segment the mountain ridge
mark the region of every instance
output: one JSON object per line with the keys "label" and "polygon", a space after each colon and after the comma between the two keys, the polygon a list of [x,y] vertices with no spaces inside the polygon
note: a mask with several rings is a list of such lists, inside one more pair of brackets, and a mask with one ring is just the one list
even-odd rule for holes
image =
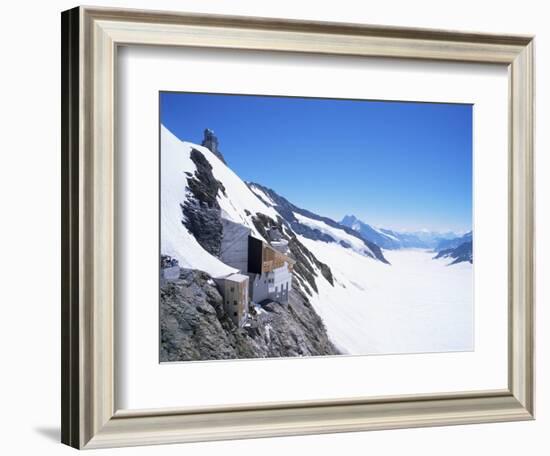
{"label": "mountain ridge", "polygon": [[463,262],[469,262],[471,265],[473,262],[473,258],[472,241],[464,242],[453,248],[445,249],[438,252],[434,257],[434,259],[449,258],[453,261],[448,265],[454,265]]}
{"label": "mountain ridge", "polygon": [[[261,184],[253,182],[247,182],[247,184],[252,190],[264,203],[272,205],[291,226],[295,232],[311,239],[329,242],[333,241],[346,243],[346,241],[325,232],[320,231],[320,229],[305,224],[297,218],[296,214],[299,214],[307,218],[319,221],[337,230],[341,230],[351,236],[364,243],[367,250],[362,252],[384,263],[389,264],[388,260],[384,256],[380,246],[373,242],[360,236],[356,231],[349,227],[335,221],[327,217],[321,216],[306,209],[301,208],[288,201],[286,198],[280,195],[273,190]],[[268,201],[263,200],[262,193],[268,196]],[[257,192],[258,189],[262,192]]]}
{"label": "mountain ridge", "polygon": [[340,223],[353,229],[367,239],[374,241],[383,248],[388,249],[413,248],[438,249],[439,245],[449,248],[452,244],[452,240],[462,237],[451,231],[446,232],[428,231],[418,231],[414,232],[402,231],[374,227],[364,222],[353,215],[347,215],[342,218]]}

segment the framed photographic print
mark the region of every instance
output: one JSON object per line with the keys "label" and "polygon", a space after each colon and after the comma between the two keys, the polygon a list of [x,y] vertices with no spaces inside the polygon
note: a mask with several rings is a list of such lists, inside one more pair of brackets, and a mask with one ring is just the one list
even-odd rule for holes
{"label": "framed photographic print", "polygon": [[344,24],[79,7],[62,13],[63,159],[62,442],[77,448],[86,448],[533,419],[534,413],[533,57],[533,37],[496,35]]}

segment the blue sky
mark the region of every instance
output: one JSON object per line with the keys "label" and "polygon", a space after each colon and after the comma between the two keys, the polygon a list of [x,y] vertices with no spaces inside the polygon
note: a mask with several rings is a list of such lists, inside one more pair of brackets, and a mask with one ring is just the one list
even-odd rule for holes
{"label": "blue sky", "polygon": [[472,227],[472,105],[448,104],[229,95],[161,92],[160,109],[161,122],[180,139],[200,144],[205,127],[213,129],[219,139],[220,149],[229,165],[242,179],[260,183],[273,189],[296,205],[337,220],[348,214],[353,214],[366,222],[377,226],[410,231],[423,229],[465,231]]}

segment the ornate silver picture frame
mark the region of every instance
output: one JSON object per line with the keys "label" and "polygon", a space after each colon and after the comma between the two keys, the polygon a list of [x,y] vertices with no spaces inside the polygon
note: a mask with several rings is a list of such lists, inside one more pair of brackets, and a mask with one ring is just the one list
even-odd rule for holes
{"label": "ornate silver picture frame", "polygon": [[[100,8],[79,7],[62,13],[62,441],[75,449],[355,431],[534,419],[534,166],[533,157],[534,101],[534,45],[532,36],[512,36],[362,25]],[[508,388],[497,390],[368,398],[354,397],[343,400],[325,400],[178,409],[117,410],[115,380],[115,202],[116,60],[118,47],[134,45],[172,46],[414,59],[421,61],[446,61],[500,64],[508,68],[509,102],[509,192],[507,196],[509,209],[508,242]]]}

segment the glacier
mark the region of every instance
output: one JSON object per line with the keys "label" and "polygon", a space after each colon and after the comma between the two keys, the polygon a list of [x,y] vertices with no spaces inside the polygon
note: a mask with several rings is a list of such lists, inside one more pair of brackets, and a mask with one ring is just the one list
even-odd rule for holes
{"label": "glacier", "polygon": [[474,348],[473,265],[464,262],[449,268],[447,260],[432,260],[433,254],[430,250],[415,249],[393,250],[384,252],[392,266],[367,258],[350,249],[343,249],[337,245],[301,238],[302,242],[322,261],[331,266],[334,279],[334,287],[322,279],[318,280],[319,293],[313,297],[312,304],[326,325],[329,336],[340,351],[352,355],[470,351]]}

